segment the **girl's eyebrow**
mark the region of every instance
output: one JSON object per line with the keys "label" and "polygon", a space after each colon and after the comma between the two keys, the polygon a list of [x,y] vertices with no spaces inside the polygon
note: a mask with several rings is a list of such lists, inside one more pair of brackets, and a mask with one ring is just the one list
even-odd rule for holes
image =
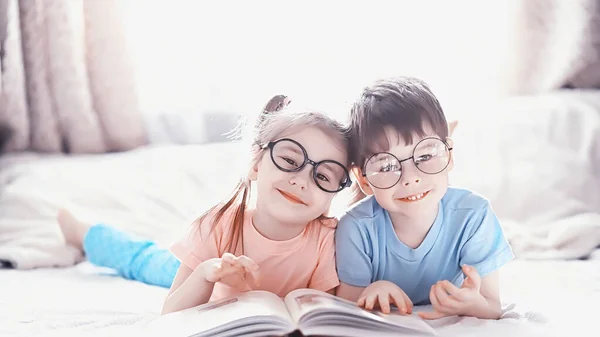
{"label": "girl's eyebrow", "polygon": [[338,167],[338,166],[328,162],[326,162],[320,165],[321,166],[322,166],[331,172],[334,173],[336,172],[335,168]]}
{"label": "girl's eyebrow", "polygon": [[305,155],[304,154],[301,150],[299,150],[297,146],[289,145],[286,144],[284,147],[284,149],[288,150],[292,150],[291,151],[301,155]]}

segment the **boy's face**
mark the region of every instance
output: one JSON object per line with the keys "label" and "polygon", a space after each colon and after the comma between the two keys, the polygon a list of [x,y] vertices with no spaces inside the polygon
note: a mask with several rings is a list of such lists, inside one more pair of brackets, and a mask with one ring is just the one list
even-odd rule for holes
{"label": "boy's face", "polygon": [[453,168],[453,162],[451,154],[452,142],[449,138],[443,141],[429,129],[425,129],[427,136],[423,137],[414,136],[412,144],[406,144],[402,136],[392,129],[388,129],[385,134],[391,147],[384,153],[376,154],[368,159],[360,169],[354,171],[361,188],[365,194],[373,194],[379,204],[389,212],[411,217],[423,216],[425,212],[437,212],[437,208],[448,187],[448,172]]}

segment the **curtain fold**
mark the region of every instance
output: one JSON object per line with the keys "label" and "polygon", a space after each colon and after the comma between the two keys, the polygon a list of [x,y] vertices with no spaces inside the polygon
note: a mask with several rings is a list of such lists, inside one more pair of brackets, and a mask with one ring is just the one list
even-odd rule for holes
{"label": "curtain fold", "polygon": [[148,143],[143,118],[138,106],[134,72],[121,23],[121,7],[117,0],[90,1],[80,0],[7,0],[6,38],[3,43],[5,53],[2,62],[2,106],[0,110],[0,124],[7,125],[14,132],[5,147],[6,151],[25,151],[80,153],[98,153],[129,150]]}

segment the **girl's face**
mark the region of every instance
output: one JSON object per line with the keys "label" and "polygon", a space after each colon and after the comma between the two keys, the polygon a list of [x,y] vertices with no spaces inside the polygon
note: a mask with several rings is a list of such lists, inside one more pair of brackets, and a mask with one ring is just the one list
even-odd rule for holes
{"label": "girl's face", "polygon": [[331,202],[337,191],[349,178],[346,168],[347,164],[347,153],[343,143],[330,136],[327,132],[317,127],[293,128],[265,147],[259,161],[254,165],[249,175],[250,179],[256,181],[257,188],[256,207],[283,225],[304,225],[311,221],[328,212]]}

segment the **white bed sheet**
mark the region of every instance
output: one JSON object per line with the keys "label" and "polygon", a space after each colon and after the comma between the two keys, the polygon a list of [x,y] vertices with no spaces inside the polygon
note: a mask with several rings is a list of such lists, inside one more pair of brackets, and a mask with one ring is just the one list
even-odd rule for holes
{"label": "white bed sheet", "polygon": [[[158,315],[167,290],[115,277],[110,270],[95,267],[86,262],[76,266],[62,269],[0,270],[0,335],[12,336],[86,335],[91,334],[105,335],[109,332],[128,335]],[[561,261],[533,261],[515,260],[503,271],[502,292],[505,309],[504,319],[497,321],[452,317],[432,322],[441,336],[509,336],[513,337],[550,336],[564,336],[569,333],[576,336],[597,336],[599,332],[595,322],[597,310],[594,305],[600,302],[600,249],[589,260]]]}

